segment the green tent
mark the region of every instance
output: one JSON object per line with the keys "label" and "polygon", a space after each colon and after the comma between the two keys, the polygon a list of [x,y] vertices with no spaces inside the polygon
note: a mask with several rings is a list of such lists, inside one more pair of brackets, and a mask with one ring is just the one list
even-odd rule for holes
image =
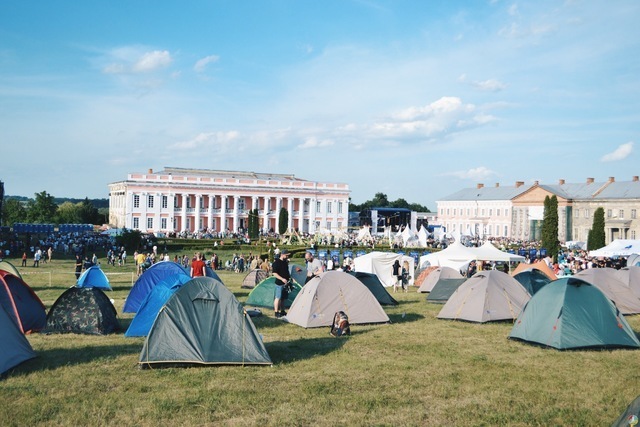
{"label": "green tent", "polygon": [[[270,276],[259,283],[249,294],[245,303],[246,306],[253,306],[269,308],[273,308],[275,287],[275,276]],[[284,307],[289,308],[295,299],[302,287],[297,283],[293,281],[293,291],[289,293],[288,298],[284,302]]]}
{"label": "green tent", "polygon": [[509,338],[538,344],[558,349],[601,348],[640,348],[640,342],[622,314],[601,290],[587,282],[575,277],[564,277],[546,285],[533,295],[516,320],[510,334]]}
{"label": "green tent", "polygon": [[429,294],[426,299],[428,302],[439,303],[445,304],[447,301],[456,290],[459,286],[467,280],[466,278],[448,278],[446,279],[439,279]]}
{"label": "green tent", "polygon": [[551,279],[541,271],[537,269],[531,268],[533,269],[525,270],[513,276],[513,278],[519,282],[527,291],[531,296],[537,292],[544,286],[551,282]]}
{"label": "green tent", "polygon": [[216,365],[272,365],[271,360],[251,319],[234,295],[221,282],[209,277],[197,277],[184,284],[167,302],[158,314],[144,344],[139,361],[142,368],[178,366]]}
{"label": "green tent", "polygon": [[355,277],[367,287],[375,297],[381,305],[398,305],[398,302],[389,294],[380,280],[376,274],[363,272],[347,272]]}
{"label": "green tent", "polygon": [[23,278],[18,270],[13,264],[6,260],[1,260],[0,263],[0,270],[5,271],[21,279]]}

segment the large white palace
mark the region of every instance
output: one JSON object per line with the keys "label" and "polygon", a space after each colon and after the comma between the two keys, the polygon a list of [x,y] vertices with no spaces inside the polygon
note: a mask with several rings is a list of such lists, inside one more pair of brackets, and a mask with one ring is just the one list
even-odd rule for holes
{"label": "large white palace", "polygon": [[248,212],[257,208],[261,230],[279,230],[279,213],[282,207],[288,211],[287,229],[313,233],[319,230],[339,231],[347,228],[350,190],[348,184],[308,181],[291,175],[232,171],[223,171],[167,167],[159,173],[149,169],[147,173],[130,173],[126,180],[109,184],[109,221],[112,226],[129,228],[147,232],[178,232],[187,231],[234,232],[248,228]]}
{"label": "large white palace", "polygon": [[545,197],[555,195],[558,200],[558,214],[559,224],[558,237],[561,242],[574,241],[586,241],[593,222],[593,214],[597,208],[602,207],[605,211],[605,231],[607,244],[616,239],[640,239],[640,220],[637,214],[640,210],[640,178],[634,175],[630,181],[617,181],[612,177],[605,181],[598,182],[592,177],[581,183],[568,183],[563,179],[559,179],[558,184],[548,185],[537,182],[527,185],[521,180],[510,186],[486,186],[478,183],[476,187],[463,189],[437,201],[438,221],[449,232],[455,232],[480,238],[501,237],[531,240],[539,240],[541,236]]}

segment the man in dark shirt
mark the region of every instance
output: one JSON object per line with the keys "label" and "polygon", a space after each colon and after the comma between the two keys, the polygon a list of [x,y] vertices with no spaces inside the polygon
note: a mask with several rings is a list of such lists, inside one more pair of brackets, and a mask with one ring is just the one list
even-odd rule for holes
{"label": "man in dark shirt", "polygon": [[279,318],[287,314],[284,308],[284,299],[283,297],[285,285],[289,282],[290,278],[288,263],[289,252],[286,250],[282,250],[279,255],[279,256],[272,264],[272,272],[275,279],[274,302],[274,309],[275,317]]}

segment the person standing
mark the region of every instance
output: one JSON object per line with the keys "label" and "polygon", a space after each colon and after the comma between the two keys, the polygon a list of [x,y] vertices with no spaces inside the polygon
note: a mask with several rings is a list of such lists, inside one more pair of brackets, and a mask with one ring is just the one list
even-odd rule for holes
{"label": "person standing", "polygon": [[315,277],[319,275],[323,270],[322,262],[318,259],[314,258],[313,254],[307,251],[305,254],[305,259],[307,263],[307,272],[306,277],[305,284]]}
{"label": "person standing", "polygon": [[83,262],[82,257],[79,255],[81,254],[76,254],[75,263],[75,273],[76,279],[77,281],[80,277],[82,272]]}
{"label": "person standing", "polygon": [[399,284],[401,284],[402,279],[402,275],[400,263],[398,259],[397,258],[392,266],[392,276],[394,291],[395,292],[397,291]]}
{"label": "person standing", "polygon": [[22,260],[22,267],[26,267],[27,265],[27,255],[26,250],[24,253],[23,251]]}
{"label": "person standing", "polygon": [[201,277],[206,276],[205,270],[206,266],[205,262],[202,259],[201,253],[197,252],[194,260],[192,261],[191,266],[191,270],[190,274],[192,278],[197,277]]}
{"label": "person standing", "polygon": [[274,314],[276,318],[279,318],[286,315],[286,311],[284,309],[285,290],[284,289],[290,279],[290,274],[288,264],[289,251],[283,250],[279,252],[279,256],[272,264],[272,273],[275,278],[274,301]]}

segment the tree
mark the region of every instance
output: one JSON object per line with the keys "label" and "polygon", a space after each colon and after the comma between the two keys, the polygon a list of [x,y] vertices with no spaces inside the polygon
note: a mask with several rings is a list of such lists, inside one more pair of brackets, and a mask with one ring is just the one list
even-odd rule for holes
{"label": "tree", "polygon": [[58,206],[57,213],[57,224],[75,224],[80,223],[80,212],[79,205],[67,201]]}
{"label": "tree", "polygon": [[98,224],[98,210],[88,198],[85,198],[82,202],[78,204],[79,208],[79,223],[86,224]]}
{"label": "tree", "polygon": [[588,250],[595,250],[601,248],[605,246],[605,213],[603,207],[599,207],[594,211],[593,222],[592,227],[588,235],[588,239],[587,246]]}
{"label": "tree", "polygon": [[248,224],[248,231],[250,239],[257,239],[259,236],[259,216],[258,209],[254,209],[249,211]]}
{"label": "tree", "polygon": [[133,230],[125,229],[122,234],[116,237],[116,242],[118,246],[124,246],[128,251],[132,251],[137,249],[141,246],[142,238],[142,233],[138,230]]}
{"label": "tree", "polygon": [[288,225],[288,211],[283,207],[282,206],[279,213],[278,232],[281,236],[283,234],[287,231]]}
{"label": "tree", "polygon": [[544,209],[542,229],[542,242],[541,240],[542,247],[547,249],[547,253],[553,258],[554,262],[557,262],[558,255],[560,248],[560,243],[558,237],[558,228],[559,224],[558,215],[558,200],[554,194],[551,198],[547,195],[544,201]]}
{"label": "tree", "polygon": [[39,193],[35,193],[35,200],[28,202],[27,217],[28,221],[34,223],[49,223],[54,222],[56,218],[57,206],[54,201],[54,197],[45,191]]}
{"label": "tree", "polygon": [[6,226],[10,226],[15,223],[19,223],[27,221],[27,211],[25,207],[22,202],[16,199],[6,199],[3,204],[2,209],[2,224]]}

